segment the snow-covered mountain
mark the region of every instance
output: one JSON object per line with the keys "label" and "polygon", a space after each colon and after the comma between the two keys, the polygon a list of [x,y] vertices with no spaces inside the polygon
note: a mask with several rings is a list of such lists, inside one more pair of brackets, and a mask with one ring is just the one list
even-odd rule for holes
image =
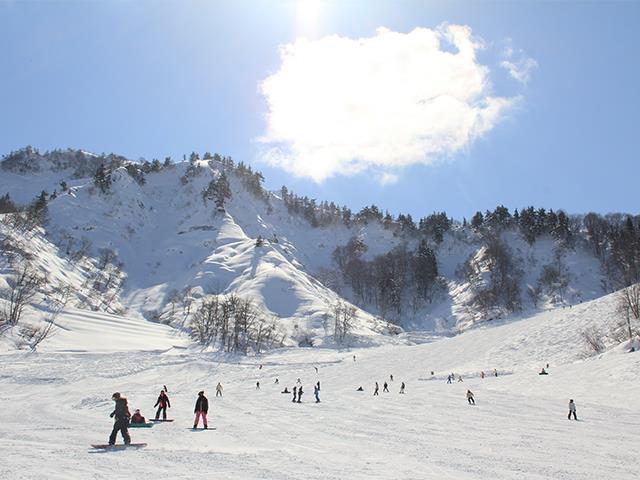
{"label": "snow-covered mountain", "polygon": [[[212,298],[233,295],[252,302],[273,343],[322,345],[338,340],[339,313],[345,311],[349,342],[380,342],[400,328],[455,333],[483,321],[577,303],[599,297],[611,290],[601,257],[594,253],[589,235],[574,235],[571,242],[543,231],[529,242],[517,228],[494,229],[490,234],[446,219],[449,225],[439,236],[405,228],[401,220],[363,215],[344,221],[315,222],[298,212],[286,190],[276,193],[264,191],[260,174],[225,157],[207,155],[180,162],[131,162],[117,155],[105,156],[70,150],[41,154],[29,148],[5,156],[0,168],[0,195],[19,205],[27,205],[45,191],[47,220],[31,229],[17,228],[6,213],[0,226],[5,252],[15,252],[16,244],[37,270],[48,277],[48,285],[70,287],[71,307],[137,317],[189,329],[198,310]],[[431,277],[423,295],[417,295],[414,255],[423,239],[437,261],[437,275]],[[19,265],[6,254],[1,257],[0,286],[7,284]],[[389,291],[397,292],[397,298],[381,299]],[[389,271],[388,279],[381,277],[373,271]],[[321,208],[340,212],[333,204]]]}

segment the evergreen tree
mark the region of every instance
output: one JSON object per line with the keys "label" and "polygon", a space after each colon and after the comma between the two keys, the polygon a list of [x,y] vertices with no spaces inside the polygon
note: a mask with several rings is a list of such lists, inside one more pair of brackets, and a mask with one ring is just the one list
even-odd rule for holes
{"label": "evergreen tree", "polygon": [[414,255],[414,273],[416,293],[419,298],[431,300],[431,294],[433,286],[438,275],[438,270],[436,256],[432,249],[430,249],[426,241],[422,239]]}
{"label": "evergreen tree", "polygon": [[110,189],[112,181],[111,177],[111,173],[107,170],[103,163],[101,164],[96,171],[94,178],[94,182],[95,186],[99,188],[102,193],[107,193]]}

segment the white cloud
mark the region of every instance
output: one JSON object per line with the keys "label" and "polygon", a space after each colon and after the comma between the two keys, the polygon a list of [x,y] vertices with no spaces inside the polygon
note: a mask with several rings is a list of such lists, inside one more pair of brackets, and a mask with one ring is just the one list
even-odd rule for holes
{"label": "white cloud", "polygon": [[370,38],[351,39],[334,35],[315,40],[300,39],[281,47],[281,62],[279,70],[259,84],[268,106],[266,133],[258,140],[265,146],[265,160],[296,175],[320,181],[335,175],[350,175],[366,171],[378,172],[381,183],[391,183],[398,179],[396,173],[404,167],[419,163],[430,164],[468,147],[475,139],[492,129],[518,99],[492,96],[488,67],[477,62],[476,51],[484,45],[481,40],[473,37],[469,26],[444,25],[437,29],[418,28],[408,33],[400,33],[381,28]]}
{"label": "white cloud", "polygon": [[399,176],[395,174],[389,172],[385,172],[379,176],[378,180],[381,185],[390,185],[395,183],[399,180]]}
{"label": "white cloud", "polygon": [[516,59],[516,52],[511,46],[507,46],[504,50],[503,55],[505,59],[501,63],[501,67],[507,70],[510,76],[517,81],[525,85],[527,84],[530,79],[532,71],[538,67],[538,63],[534,59],[527,56],[523,50],[518,50],[517,55],[520,57]]}

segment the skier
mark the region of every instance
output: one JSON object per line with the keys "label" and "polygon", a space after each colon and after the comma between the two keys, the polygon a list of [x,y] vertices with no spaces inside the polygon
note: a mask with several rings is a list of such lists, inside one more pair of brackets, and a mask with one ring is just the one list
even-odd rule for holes
{"label": "skier", "polygon": [[405,394],[405,384],[403,381],[401,384],[400,391],[399,393],[401,394]]}
{"label": "skier", "polygon": [[314,388],[314,394],[316,401],[316,403],[320,403],[320,401],[319,394],[320,390],[318,385],[317,384]]}
{"label": "skier", "polygon": [[118,431],[121,432],[125,445],[128,445],[132,442],[128,430],[129,422],[131,415],[128,408],[128,403],[126,398],[121,396],[120,392],[116,392],[112,395],[112,399],[115,403],[115,409],[110,415],[111,418],[115,418],[113,429],[109,439],[109,445],[114,445]]}
{"label": "skier", "polygon": [[469,390],[467,390],[466,397],[468,401],[469,404],[471,404],[475,405],[474,394]]}
{"label": "skier", "polygon": [[133,424],[142,424],[146,423],[146,420],[144,416],[142,416],[139,409],[136,409],[134,413],[131,418],[130,423]]}
{"label": "skier", "polygon": [[393,374],[390,374],[390,381],[393,382],[394,380]]}
{"label": "skier", "polygon": [[450,375],[448,375],[447,380],[447,384],[451,384],[452,382],[452,376]]}
{"label": "skier", "polygon": [[389,393],[388,386],[387,382],[385,381],[383,385],[383,393],[385,392]]}
{"label": "skier", "polygon": [[303,394],[303,389],[301,385],[298,389],[298,394],[297,403],[301,403],[301,399]]}
{"label": "skier", "polygon": [[379,386],[377,381],[375,384],[374,394],[373,392],[374,397],[379,395]]}
{"label": "skier", "polygon": [[260,383],[258,380],[256,383],[256,390],[260,390]]}
{"label": "skier", "polygon": [[216,387],[216,397],[220,396],[221,398],[223,395],[223,388],[220,382],[219,382]]}
{"label": "skier", "polygon": [[200,391],[196,402],[194,410],[194,414],[196,415],[193,428],[196,429],[199,423],[200,417],[202,417],[203,421],[204,429],[208,429],[207,419],[208,407],[208,399],[204,396],[204,391]]}
{"label": "skier", "polygon": [[292,402],[296,402],[297,396],[297,386],[294,386],[293,389],[293,397]]}
{"label": "skier", "polygon": [[573,415],[574,420],[577,420],[576,411],[576,407],[573,399],[570,399],[569,404],[569,410],[568,419],[571,420],[571,416]]}
{"label": "skier", "polygon": [[154,407],[158,407],[155,417],[156,420],[158,420],[161,412],[165,421],[167,417],[166,410],[168,406],[170,409],[170,402],[168,397],[164,389],[160,391],[160,393]]}

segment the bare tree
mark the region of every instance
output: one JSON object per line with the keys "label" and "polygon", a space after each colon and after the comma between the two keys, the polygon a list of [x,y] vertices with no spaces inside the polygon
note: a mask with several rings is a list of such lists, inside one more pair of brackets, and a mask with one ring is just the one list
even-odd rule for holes
{"label": "bare tree", "polygon": [[45,282],[45,278],[42,276],[28,264],[25,263],[22,267],[13,277],[8,280],[8,287],[5,291],[5,303],[3,311],[3,322],[12,325],[16,325],[20,320],[23,313],[24,309],[36,295],[41,287]]}
{"label": "bare tree", "polygon": [[640,320],[640,283],[636,283],[621,290],[619,294],[619,308],[628,313],[630,312],[636,320]]}

